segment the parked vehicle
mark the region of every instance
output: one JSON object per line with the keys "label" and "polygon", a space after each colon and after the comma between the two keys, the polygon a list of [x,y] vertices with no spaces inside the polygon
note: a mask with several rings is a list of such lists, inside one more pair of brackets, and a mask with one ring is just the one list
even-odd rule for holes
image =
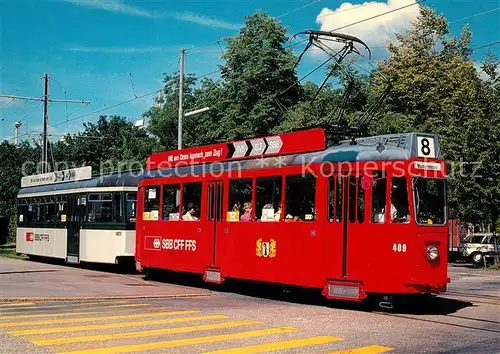
{"label": "parked vehicle", "polygon": [[476,234],[467,237],[463,240],[459,247],[460,252],[462,256],[468,259],[471,259],[474,263],[478,264],[482,263],[485,255],[497,251],[496,247],[500,242],[499,238],[494,236],[491,234]]}

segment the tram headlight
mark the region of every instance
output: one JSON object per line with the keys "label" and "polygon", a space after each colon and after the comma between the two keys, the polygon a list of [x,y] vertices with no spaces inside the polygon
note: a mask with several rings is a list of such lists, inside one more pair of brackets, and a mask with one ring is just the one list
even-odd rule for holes
{"label": "tram headlight", "polygon": [[436,260],[439,256],[439,252],[438,248],[434,245],[428,245],[426,248],[425,256],[428,260],[432,261]]}

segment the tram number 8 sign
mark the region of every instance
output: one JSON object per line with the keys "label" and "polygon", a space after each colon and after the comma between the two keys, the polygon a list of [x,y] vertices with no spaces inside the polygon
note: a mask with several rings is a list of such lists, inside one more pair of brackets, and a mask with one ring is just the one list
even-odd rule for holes
{"label": "tram number 8 sign", "polygon": [[435,158],[436,156],[434,142],[434,138],[430,137],[418,136],[417,139],[417,153],[418,157],[431,158]]}

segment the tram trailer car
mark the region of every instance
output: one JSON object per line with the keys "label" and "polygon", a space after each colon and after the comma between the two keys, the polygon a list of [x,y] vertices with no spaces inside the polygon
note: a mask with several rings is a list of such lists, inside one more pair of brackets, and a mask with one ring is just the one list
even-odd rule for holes
{"label": "tram trailer car", "polygon": [[[325,149],[325,135],[320,129],[284,135],[155,154],[148,159],[148,175],[139,182],[136,251],[136,269],[146,272],[157,269],[203,274],[204,281],[218,283],[231,278],[321,289],[326,298],[361,301],[370,294],[379,295],[443,293],[449,281],[447,274],[447,240],[448,236],[445,177],[445,164],[441,155],[437,136],[417,133],[386,135],[345,141]],[[185,159],[184,167],[160,168]],[[259,148],[258,141],[265,143],[257,156],[252,157],[252,149]],[[246,159],[233,161],[243,155]]]}
{"label": "tram trailer car", "polygon": [[117,264],[132,263],[135,251],[135,222],[137,191],[137,182],[142,177],[133,173],[111,174],[92,178],[91,166],[76,169],[23,177],[22,186],[18,194],[18,213],[16,243],[16,252],[33,257],[39,257],[61,259],[69,263],[87,262]]}

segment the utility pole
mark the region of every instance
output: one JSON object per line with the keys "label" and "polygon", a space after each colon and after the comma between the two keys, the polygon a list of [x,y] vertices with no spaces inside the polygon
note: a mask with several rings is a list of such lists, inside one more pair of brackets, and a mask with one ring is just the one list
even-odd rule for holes
{"label": "utility pole", "polygon": [[[90,101],[78,100],[72,100],[50,99],[49,96],[49,74],[45,72],[44,77],[44,93],[42,98],[38,97],[28,97],[12,95],[6,95],[0,94],[0,98],[7,98],[24,100],[29,101],[40,101],[44,103],[43,112],[43,132],[42,136],[43,140],[42,161],[42,173],[48,173],[48,104],[52,102],[53,103],[73,103],[90,104]],[[16,132],[16,142],[18,142],[18,135]],[[20,122],[15,122],[18,123],[23,124]]]}
{"label": "utility pole", "polygon": [[184,72],[184,65],[185,49],[181,49],[180,53],[180,57],[179,80],[179,102],[178,125],[178,150],[182,149],[182,140],[183,118],[184,114],[183,109],[183,101]]}
{"label": "utility pole", "polygon": [[43,104],[44,102],[43,109],[43,148],[42,152],[43,154],[42,169],[42,173],[48,173],[48,134],[47,136],[48,128],[48,110],[49,88],[49,74],[45,72],[44,77],[44,89]]}

